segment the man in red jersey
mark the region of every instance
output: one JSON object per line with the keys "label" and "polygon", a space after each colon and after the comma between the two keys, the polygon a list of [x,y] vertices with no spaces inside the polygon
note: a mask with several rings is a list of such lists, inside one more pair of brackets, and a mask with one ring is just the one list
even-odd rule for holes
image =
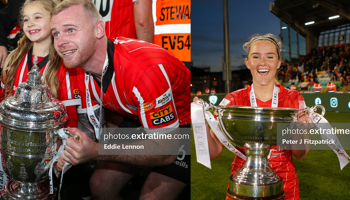
{"label": "man in red jersey", "polygon": [[[135,166],[144,166],[157,167],[169,165],[175,160],[176,156],[155,156],[151,155],[133,156],[124,155],[102,156],[98,154],[98,143],[92,140],[94,134],[89,127],[89,120],[98,130],[97,115],[94,111],[101,107],[97,103],[112,111],[131,118],[137,118],[144,128],[156,129],[160,131],[165,130],[164,128],[175,129],[181,125],[185,126],[190,124],[190,72],[181,61],[161,47],[137,40],[120,37],[113,43],[106,38],[104,24],[99,18],[96,8],[90,1],[84,0],[63,1],[52,13],[52,33],[54,37],[55,48],[64,61],[66,68],[83,68],[86,73],[78,77],[81,84],[82,107],[87,109],[87,114],[78,114],[82,126],[78,126],[81,130],[73,128],[68,130],[81,138],[77,141],[68,139],[66,149],[60,161],[64,160],[74,165],[91,161],[101,161],[90,182],[92,191],[94,197],[104,199],[116,199],[120,197],[118,193],[126,182],[130,179],[137,169]],[[189,166],[185,172],[176,174],[173,163],[169,170],[162,168],[151,173],[141,193],[141,199],[161,198],[165,196],[175,198],[177,193],[182,190],[189,181]],[[57,164],[62,167],[62,161]],[[155,113],[162,113],[162,115],[155,115]],[[181,178],[181,174],[186,176]],[[101,96],[101,87],[103,95]]]}

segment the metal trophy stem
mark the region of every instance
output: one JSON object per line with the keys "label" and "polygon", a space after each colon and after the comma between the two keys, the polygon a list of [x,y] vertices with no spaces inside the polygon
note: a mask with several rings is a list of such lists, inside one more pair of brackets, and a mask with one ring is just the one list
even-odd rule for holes
{"label": "metal trophy stem", "polygon": [[34,59],[35,64],[32,69],[28,74],[28,80],[18,86],[14,96],[4,99],[0,104],[1,144],[2,162],[4,171],[10,179],[1,194],[2,199],[8,200],[19,199],[24,199],[28,200],[37,199],[43,200],[50,199],[54,199],[56,196],[55,192],[50,193],[50,188],[48,172],[50,161],[56,153],[57,146],[56,142],[58,138],[56,131],[64,126],[68,119],[64,105],[59,101],[51,97],[50,91],[47,85],[43,85],[40,80],[42,75],[37,66],[36,67],[37,59]]}
{"label": "metal trophy stem", "polygon": [[262,143],[258,143],[250,142],[245,145],[247,148],[245,152],[247,157],[247,159],[243,167],[238,170],[237,173],[231,176],[228,190],[227,195],[232,199],[251,199],[249,198],[254,199],[258,198],[260,199],[265,197],[269,199],[284,199],[283,183],[282,179],[272,170],[268,161],[266,157],[269,153],[268,149],[270,145]]}

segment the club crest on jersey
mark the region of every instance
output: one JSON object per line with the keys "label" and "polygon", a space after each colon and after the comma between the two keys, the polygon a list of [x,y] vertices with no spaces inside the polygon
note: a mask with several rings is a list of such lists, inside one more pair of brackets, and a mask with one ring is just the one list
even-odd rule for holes
{"label": "club crest on jersey", "polygon": [[150,102],[148,102],[143,104],[144,110],[145,112],[149,111],[154,108],[155,108],[156,104],[156,101],[154,100]]}
{"label": "club crest on jersey", "polygon": [[156,98],[156,104],[155,108],[157,108],[167,104],[168,103],[172,100],[172,93],[170,87],[166,92],[161,95],[160,97]]}
{"label": "club crest on jersey", "polygon": [[166,107],[165,108],[152,113],[151,114],[151,119],[153,126],[158,126],[169,122],[175,119],[175,114],[174,116],[172,105],[170,105]]}

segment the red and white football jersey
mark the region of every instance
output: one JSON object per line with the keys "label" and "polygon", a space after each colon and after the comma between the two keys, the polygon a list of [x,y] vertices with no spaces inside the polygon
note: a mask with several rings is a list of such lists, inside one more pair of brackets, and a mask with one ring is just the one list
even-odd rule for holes
{"label": "red and white football jersey", "polygon": [[[58,95],[58,99],[70,110],[67,110],[68,117],[68,122],[66,126],[76,127],[77,123],[77,115],[76,108],[72,109],[68,108],[70,106],[78,106],[81,102],[78,95],[76,95],[79,91],[75,80],[73,80],[73,76],[77,76],[75,74],[76,69],[68,69],[62,64],[59,69],[56,75],[58,78],[59,82]],[[34,63],[32,61],[34,57],[30,49],[24,56],[24,57],[19,65],[14,78],[14,83],[13,88],[12,95],[14,95],[18,85],[24,82],[28,79],[28,73],[31,69]],[[39,68],[41,73],[45,74],[48,62],[48,56],[44,57],[38,57],[38,64],[37,64]],[[3,82],[1,82],[1,96],[4,97],[5,87]]]}
{"label": "red and white football jersey", "polygon": [[[108,55],[109,65],[105,74],[102,79],[103,95],[103,106],[111,110],[119,113],[125,116],[139,119],[144,128],[171,128],[183,125],[190,124],[190,72],[184,64],[173,55],[161,47],[140,40],[118,37],[114,43],[108,40]],[[95,110],[99,107],[94,104],[101,104],[101,91],[100,87],[101,83],[94,77],[90,75],[89,89]],[[84,82],[85,74],[81,73],[78,82],[80,83],[79,88],[82,101],[82,109],[86,108],[86,101],[85,86]]]}
{"label": "red and white football jersey", "polygon": [[105,22],[106,26],[105,27],[107,38],[113,39],[120,36],[131,38],[137,38],[135,25],[134,18],[133,4],[133,0],[93,0],[94,3],[100,14],[101,19]]}
{"label": "red and white football jersey", "polygon": [[[299,183],[298,178],[292,156],[292,150],[277,150],[277,146],[273,146],[270,148],[269,161],[272,165],[272,169],[276,172],[278,176],[282,177],[283,181],[283,189],[285,193],[285,199],[291,199],[295,200],[299,199]],[[278,107],[282,107],[302,109],[306,108],[304,100],[302,96],[298,91],[294,91],[287,89],[280,85],[276,85],[281,89],[278,95]],[[221,101],[220,106],[250,106],[250,95],[251,85],[245,88],[231,93],[225,96],[225,98]],[[236,156],[232,164],[231,175],[235,174],[238,170],[238,169],[244,165],[245,161],[238,156]],[[271,107],[272,99],[266,102],[263,102],[256,98],[258,108],[259,107]],[[244,153],[245,148],[235,147],[239,150]]]}

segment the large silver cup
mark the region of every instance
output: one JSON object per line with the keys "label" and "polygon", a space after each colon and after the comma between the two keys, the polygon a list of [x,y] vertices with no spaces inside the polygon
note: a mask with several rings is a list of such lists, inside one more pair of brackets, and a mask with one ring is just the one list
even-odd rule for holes
{"label": "large silver cup", "polygon": [[7,98],[0,103],[0,114],[1,134],[1,148],[3,168],[9,179],[1,195],[2,199],[55,199],[56,193],[49,194],[49,178],[48,174],[50,162],[56,152],[57,147],[56,142],[58,137],[55,132],[64,126],[68,118],[64,105],[59,101],[52,98],[48,86],[41,84],[40,78],[42,76],[36,64],[28,74],[29,77],[27,81],[19,85],[14,96]]}
{"label": "large silver cup", "polygon": [[283,183],[282,178],[277,175],[273,170],[267,158],[269,152],[267,149],[277,144],[277,123],[289,123],[293,121],[293,117],[298,110],[299,109],[281,108],[271,108],[249,107],[236,106],[232,107],[226,106],[228,107],[216,107],[218,110],[218,119],[220,128],[226,138],[233,146],[246,147],[245,153],[247,157],[244,166],[238,170],[236,174],[232,175],[230,179],[229,187],[226,195],[232,199],[284,199]]}

